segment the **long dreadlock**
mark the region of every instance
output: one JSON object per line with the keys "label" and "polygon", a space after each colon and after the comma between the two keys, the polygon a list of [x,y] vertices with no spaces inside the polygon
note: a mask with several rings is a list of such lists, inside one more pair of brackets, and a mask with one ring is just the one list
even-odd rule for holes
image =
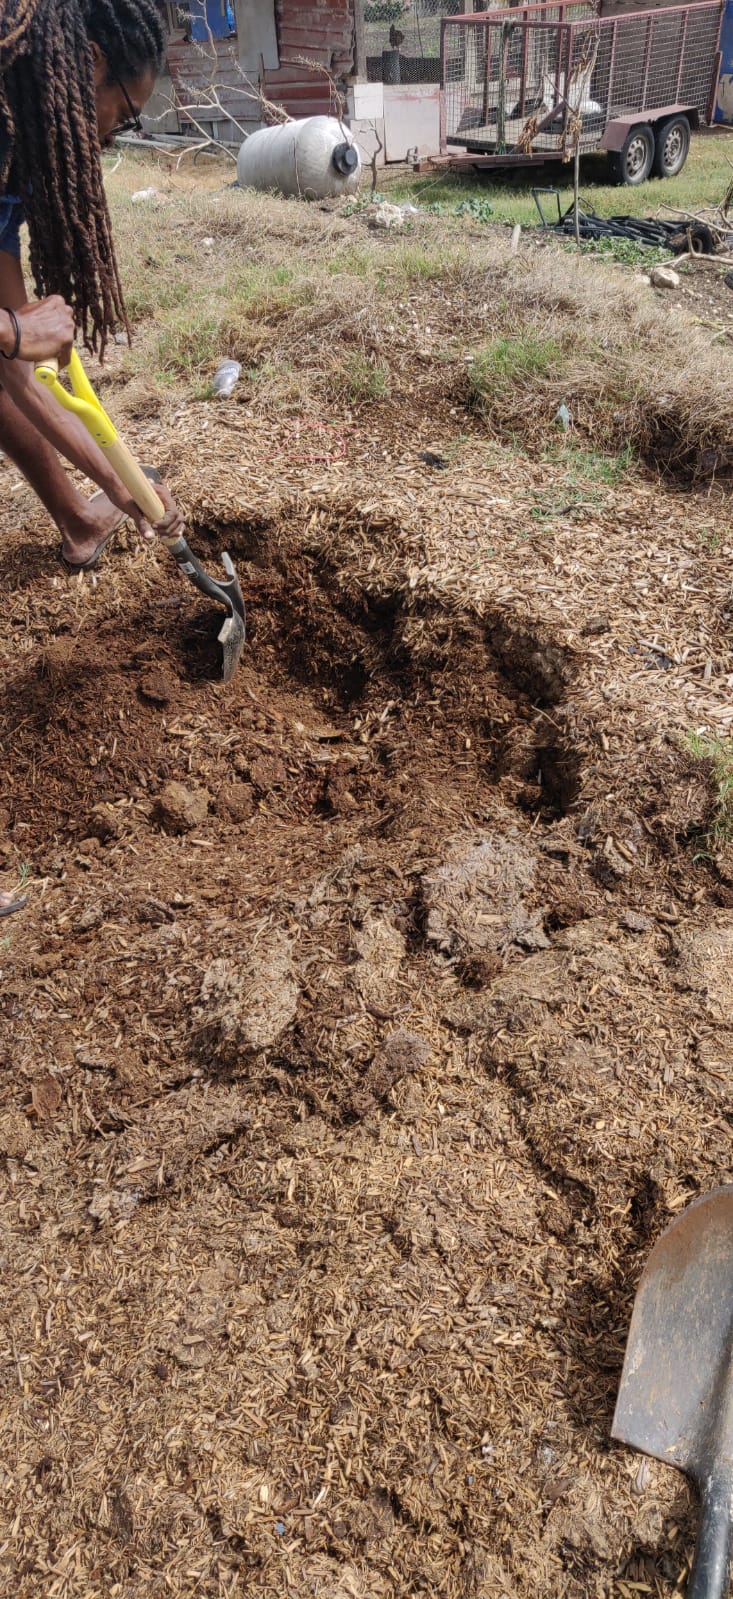
{"label": "long dreadlock", "polygon": [[104,187],[97,130],[92,41],[107,60],[109,81],[133,81],[147,72],[160,73],[165,53],[165,29],[158,0],[0,0],[0,123],[8,143],[0,183],[11,173],[13,190],[21,196],[30,236],[31,266],[38,296],[60,293],[73,308],[86,338],[103,347],[115,326],[127,322]]}

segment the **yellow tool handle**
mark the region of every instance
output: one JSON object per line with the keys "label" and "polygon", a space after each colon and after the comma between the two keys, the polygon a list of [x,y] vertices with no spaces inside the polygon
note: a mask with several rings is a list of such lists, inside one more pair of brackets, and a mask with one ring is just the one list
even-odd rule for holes
{"label": "yellow tool handle", "polygon": [[73,393],[69,393],[61,384],[58,377],[59,367],[57,359],[52,358],[37,364],[35,370],[37,378],[52,392],[61,405],[79,418],[95,441],[104,451],[111,465],[141,511],[153,524],[158,522],[165,516],[165,507],[129,449],[119,437],[116,429],[101,405],[86,375],[79,354],[74,348],[69,364],[69,372]]}

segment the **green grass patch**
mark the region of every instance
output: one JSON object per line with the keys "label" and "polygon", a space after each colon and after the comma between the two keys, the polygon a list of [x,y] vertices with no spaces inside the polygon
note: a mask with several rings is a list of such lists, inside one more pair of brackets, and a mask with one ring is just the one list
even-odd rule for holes
{"label": "green grass patch", "polygon": [[733,840],[733,738],[723,738],[692,732],[687,735],[686,746],[694,758],[708,763],[714,795],[715,807],[712,823],[706,836],[709,849],[713,852],[721,849]]}
{"label": "green grass patch", "polygon": [[389,275],[414,283],[423,283],[440,281],[452,276],[456,258],[436,249],[428,249],[415,243],[405,242],[396,248],[389,262]]}
{"label": "green grass patch", "polygon": [[633,447],[629,444],[616,454],[606,454],[591,448],[585,448],[569,438],[545,452],[544,459],[554,464],[561,463],[567,468],[567,482],[572,486],[582,482],[600,483],[612,487],[620,483],[636,465]]}
{"label": "green grass patch", "polygon": [[[580,196],[601,216],[629,213],[640,217],[654,216],[662,205],[690,213],[721,203],[730,179],[730,163],[733,156],[733,132],[723,128],[693,136],[689,156],[681,173],[674,179],[652,179],[637,189],[623,188],[609,182],[608,165],[602,153],[581,159]],[[544,166],[504,172],[487,169],[469,176],[446,171],[410,178],[401,176],[394,184],[385,179],[389,200],[408,201],[425,208],[453,215],[457,206],[473,200],[493,208],[490,220],[533,227],[539,224],[539,215],[531,192],[535,185],[558,189],[562,212],[572,205],[572,176],[570,166],[552,161]],[[555,203],[550,195],[542,199],[549,219]],[[642,251],[639,260],[653,263],[654,252]]]}
{"label": "green grass patch", "polygon": [[560,362],[562,355],[560,345],[553,338],[540,338],[530,333],[522,337],[499,337],[478,354],[469,371],[469,385],[475,402],[482,403],[493,399],[509,387],[546,376]]}
{"label": "green grass patch", "polygon": [[342,276],[364,278],[369,277],[373,270],[373,261],[365,251],[355,246],[340,252],[328,261],[327,270],[330,276]]}
{"label": "green grass patch", "polygon": [[354,405],[377,403],[387,398],[390,391],[389,371],[382,364],[372,360],[361,351],[355,351],[336,370],[335,388],[340,395]]}

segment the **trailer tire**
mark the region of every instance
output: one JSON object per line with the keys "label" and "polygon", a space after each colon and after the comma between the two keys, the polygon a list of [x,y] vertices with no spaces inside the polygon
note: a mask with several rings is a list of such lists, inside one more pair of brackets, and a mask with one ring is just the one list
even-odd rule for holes
{"label": "trailer tire", "polygon": [[683,169],[689,151],[691,130],[688,118],[682,113],[666,120],[658,125],[655,131],[655,153],[653,167],[655,175],[661,178],[673,178]]}
{"label": "trailer tire", "polygon": [[652,126],[640,123],[632,127],[621,150],[609,153],[609,163],[614,183],[627,186],[637,186],[646,181],[651,173],[655,157],[655,141]]}

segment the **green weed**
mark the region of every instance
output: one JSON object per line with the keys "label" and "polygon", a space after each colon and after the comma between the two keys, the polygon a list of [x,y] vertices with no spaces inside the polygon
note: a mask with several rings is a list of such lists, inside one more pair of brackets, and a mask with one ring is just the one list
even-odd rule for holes
{"label": "green weed", "polygon": [[375,403],[387,398],[390,388],[388,370],[381,364],[372,360],[359,350],[350,354],[337,371],[336,378],[336,387],[353,405]]}
{"label": "green weed", "polygon": [[501,337],[485,348],[472,363],[468,374],[470,390],[475,402],[481,403],[495,398],[509,388],[547,375],[561,361],[560,345],[553,338],[538,338],[530,333],[522,337],[512,338]]}
{"label": "green weed", "polygon": [[723,540],[723,535],[720,529],[713,527],[707,526],[699,529],[699,536],[701,541],[710,554],[716,552]]}
{"label": "green weed", "polygon": [[395,251],[390,264],[391,273],[408,281],[420,283],[439,281],[451,276],[454,268],[454,259],[443,252],[431,252],[415,244],[404,243]]}
{"label": "green weed", "polygon": [[615,455],[607,455],[593,449],[587,449],[578,445],[570,438],[544,453],[544,459],[549,462],[566,465],[568,481],[571,485],[584,481],[615,486],[631,471],[635,464],[633,445],[627,445]]}
{"label": "green weed", "polygon": [[[653,266],[669,260],[669,250],[656,247],[643,247],[632,240],[620,238],[602,238],[598,240],[583,240],[580,245],[580,254],[600,257],[628,265],[633,265],[645,268]],[[578,248],[573,241],[567,243],[566,248],[574,251]]]}
{"label": "green weed", "polygon": [[718,738],[712,735],[689,732],[685,742],[689,751],[695,758],[708,763],[715,799],[715,809],[713,819],[707,834],[707,843],[712,852],[718,851],[733,840],[733,738]]}

